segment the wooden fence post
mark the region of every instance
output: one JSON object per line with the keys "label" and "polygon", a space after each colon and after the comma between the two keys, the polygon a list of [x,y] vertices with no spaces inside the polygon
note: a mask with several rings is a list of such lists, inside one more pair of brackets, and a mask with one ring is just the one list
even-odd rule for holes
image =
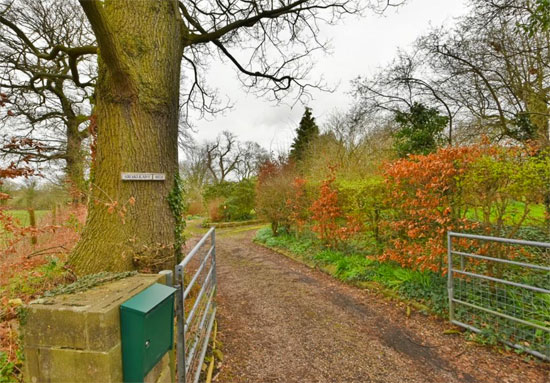
{"label": "wooden fence post", "polygon": [[[35,229],[36,229],[36,219],[35,210],[32,208],[28,208],[29,218],[30,226]],[[35,233],[33,232],[31,235],[31,243],[34,247],[37,243],[37,238]]]}

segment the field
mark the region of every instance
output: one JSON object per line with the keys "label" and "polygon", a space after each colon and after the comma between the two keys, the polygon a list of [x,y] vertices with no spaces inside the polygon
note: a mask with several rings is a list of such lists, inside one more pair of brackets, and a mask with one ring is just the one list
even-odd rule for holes
{"label": "field", "polygon": [[[525,203],[514,201],[509,204],[506,210],[506,213],[504,217],[504,223],[513,226],[522,220],[525,209]],[[526,216],[522,224],[529,226],[535,226],[540,225],[544,222],[545,214],[545,208],[543,204],[530,205]],[[482,221],[483,213],[482,208],[470,208],[466,214],[466,218],[476,221]],[[490,217],[491,221],[495,221],[498,215],[496,209],[492,209]]]}
{"label": "field", "polygon": [[[28,211],[24,209],[19,209],[21,210],[6,210],[6,213],[12,216],[16,219],[17,219],[20,225],[25,227],[29,226],[29,215]],[[36,210],[35,212],[37,221],[39,221],[50,211],[48,210]]]}
{"label": "field", "polygon": [[[15,218],[17,224],[23,227],[28,227],[30,224],[30,220],[28,211],[24,209],[17,210],[6,210],[5,212],[9,215]],[[42,218],[50,211],[46,210],[37,210],[35,211],[37,223],[39,224]],[[7,240],[6,235],[9,235],[9,233],[4,233],[4,227],[0,225],[0,245],[4,243]]]}

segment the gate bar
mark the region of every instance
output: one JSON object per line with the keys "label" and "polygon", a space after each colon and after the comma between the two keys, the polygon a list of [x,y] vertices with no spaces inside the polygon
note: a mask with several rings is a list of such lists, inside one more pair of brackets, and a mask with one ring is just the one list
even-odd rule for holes
{"label": "gate bar", "polygon": [[483,279],[512,286],[526,289],[545,294],[550,294],[550,290],[520,283],[505,280],[497,278],[479,274],[455,269],[452,269],[452,272],[465,275],[476,278]]}
{"label": "gate bar", "polygon": [[500,242],[512,244],[517,244],[522,245],[539,247],[550,248],[550,243],[534,241],[523,240],[517,239],[513,239],[501,237],[495,237],[479,235],[460,233],[450,231],[448,234],[453,237],[457,237],[483,240],[495,242]]}
{"label": "gate bar", "polygon": [[[177,291],[176,297],[177,315],[177,383],[190,383],[194,372],[189,370],[198,350],[201,350],[197,368],[194,374],[194,383],[198,381],[201,371],[201,366],[205,356],[216,312],[216,303],[214,299],[217,291],[215,243],[215,227],[211,227],[208,231],[185,257],[175,268],[176,274],[175,278]],[[199,265],[188,285],[185,284],[185,268],[207,242],[209,238],[211,243],[206,254]],[[207,265],[210,261],[209,270],[201,284],[201,288],[188,316],[185,312],[185,302],[193,287],[198,281],[199,277]],[[194,337],[190,352],[187,354],[187,336]],[[207,300],[204,306],[204,311],[197,309],[201,306],[206,294]],[[197,330],[190,333],[189,329],[194,329],[195,323],[199,325]],[[202,342],[202,337],[206,331],[206,338]],[[195,317],[199,318],[198,323],[194,321]],[[207,321],[209,313],[211,318]]]}
{"label": "gate bar", "polygon": [[[502,339],[501,342],[509,346],[523,351],[546,361],[550,361],[550,357],[535,350],[529,349],[519,344],[515,343]],[[452,320],[451,323],[461,327],[463,327],[471,331],[480,334],[481,330],[475,327],[465,323],[456,320]]]}
{"label": "gate bar", "polygon": [[[203,360],[205,356],[207,349],[208,341],[210,340],[210,336],[212,329],[215,317],[216,312],[216,308],[214,308],[211,318],[208,325],[207,331],[200,356],[199,360]],[[194,383],[197,383],[199,379],[201,371],[201,368],[198,368],[195,374],[194,381]]]}
{"label": "gate bar", "polygon": [[524,267],[542,270],[546,271],[550,271],[550,267],[541,266],[541,265],[532,264],[504,259],[498,258],[489,257],[476,254],[451,250],[452,254],[485,260],[514,265]]}

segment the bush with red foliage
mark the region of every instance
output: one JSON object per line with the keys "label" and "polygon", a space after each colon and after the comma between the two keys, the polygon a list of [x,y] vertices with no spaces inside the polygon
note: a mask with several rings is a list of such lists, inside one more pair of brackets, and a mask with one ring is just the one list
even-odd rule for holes
{"label": "bush with red foliage", "polygon": [[444,266],[446,251],[446,232],[451,231],[463,231],[473,228],[476,224],[466,219],[464,215],[465,211],[458,208],[460,193],[459,177],[465,173],[469,165],[481,154],[480,147],[448,147],[427,155],[413,155],[387,164],[385,168],[385,178],[389,188],[388,203],[394,213],[394,219],[386,223],[393,236],[381,259],[394,261],[405,267],[444,273]]}
{"label": "bush with red foliage", "polygon": [[307,191],[307,181],[305,178],[297,177],[293,179],[292,188],[291,196],[287,199],[287,206],[289,210],[289,218],[290,224],[295,230],[297,235],[301,234],[309,221],[311,214],[309,209],[311,204]]}
{"label": "bush with red foliage", "polygon": [[283,162],[266,161],[259,167],[258,181],[256,187],[256,211],[259,216],[269,221],[274,235],[278,234],[279,229],[283,229],[288,230],[290,226],[290,217],[291,213],[287,202],[292,195],[293,191],[292,185],[293,173],[293,166]]}
{"label": "bush with red foliage", "polygon": [[336,179],[333,169],[331,167],[329,176],[321,182],[318,199],[314,201],[310,209],[312,215],[312,219],[316,222],[311,229],[318,234],[320,240],[326,245],[330,247],[337,247],[340,243],[349,239],[360,231],[362,227],[361,222],[353,216],[344,214],[339,203],[338,196],[338,191],[333,185]]}

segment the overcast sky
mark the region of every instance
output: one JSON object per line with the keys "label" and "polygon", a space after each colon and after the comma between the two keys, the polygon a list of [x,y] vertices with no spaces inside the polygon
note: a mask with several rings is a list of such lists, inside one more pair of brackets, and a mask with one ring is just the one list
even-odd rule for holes
{"label": "overcast sky", "polygon": [[[318,92],[313,93],[314,100],[308,103],[320,125],[335,110],[346,110],[352,100],[348,94],[351,80],[360,75],[364,76],[375,72],[379,68],[393,59],[398,48],[407,48],[420,35],[427,31],[431,25],[453,24],[455,18],[462,15],[467,11],[466,0],[409,0],[407,4],[395,10],[389,9],[384,16],[368,14],[361,18],[347,18],[343,24],[325,28],[322,36],[331,40],[331,54],[316,59],[316,65],[312,76],[323,76],[329,85],[339,85],[334,93]],[[209,85],[217,88],[221,96],[230,96],[234,107],[223,114],[194,122],[197,130],[194,136],[199,142],[213,138],[222,130],[229,130],[238,135],[240,139],[256,141],[266,148],[277,152],[288,149],[293,138],[294,132],[304,110],[302,105],[298,104],[292,108],[287,105],[276,105],[272,102],[260,99],[253,94],[247,94],[241,87],[234,70],[229,64],[213,63],[207,76]]]}

